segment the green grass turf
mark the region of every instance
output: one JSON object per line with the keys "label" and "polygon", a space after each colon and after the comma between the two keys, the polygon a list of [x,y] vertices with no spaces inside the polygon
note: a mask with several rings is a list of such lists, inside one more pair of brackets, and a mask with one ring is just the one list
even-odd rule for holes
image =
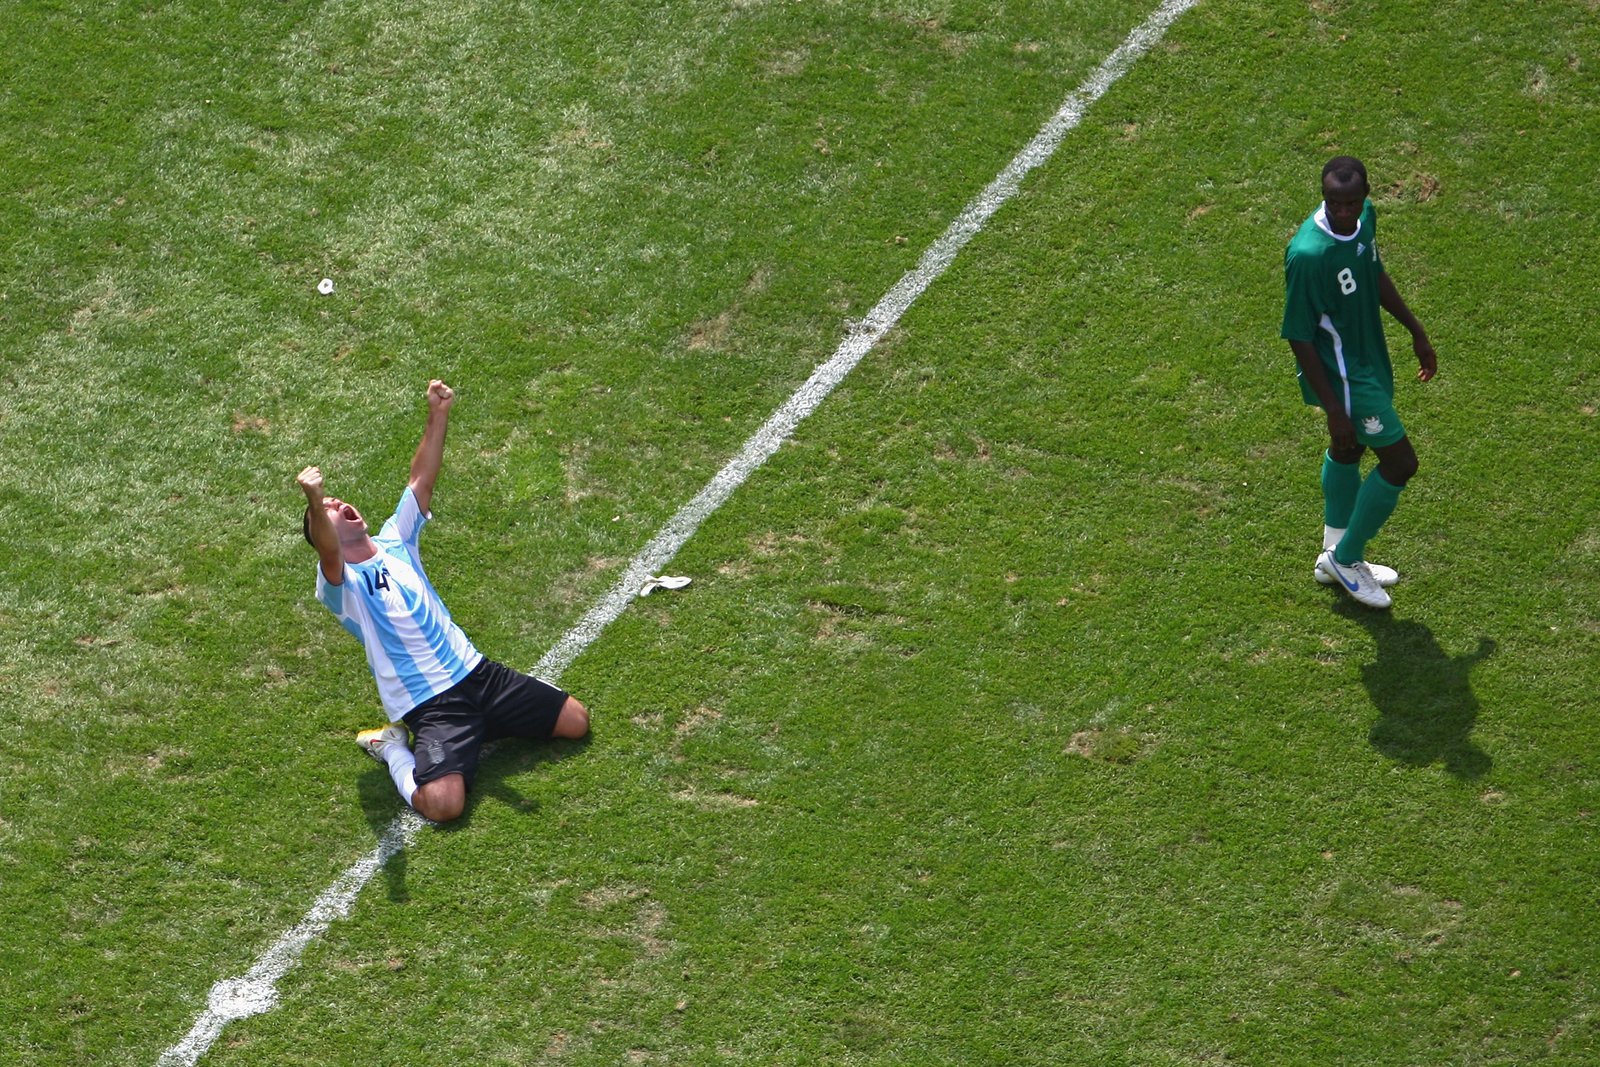
{"label": "green grass turf", "polygon": [[[1598,1056],[1594,914],[1596,491],[1596,32],[1593,4],[1203,2],[1110,94],[808,425],[689,543],[671,568],[696,584],[637,603],[563,677],[596,713],[588,744],[497,752],[461,827],[423,833],[284,981],[274,1013],[228,1027],[206,1063],[1224,1063],[1576,1063]],[[431,375],[461,389],[426,554],[452,612],[490,655],[531,665],[1021,145],[1153,4],[270,5],[13,5],[0,74],[0,441],[12,475],[0,482],[0,901],[0,1063],[149,1063],[186,1031],[214,981],[243,972],[399,810],[386,776],[348,741],[378,713],[358,649],[314,601],[292,477],[308,461],[372,515],[399,492]],[[1319,531],[1319,416],[1299,404],[1278,326],[1282,245],[1311,206],[1322,160],[1349,150],[1373,170],[1387,264],[1441,351],[1441,378],[1398,390],[1423,468],[1372,552],[1406,575],[1388,616],[1354,611],[1308,577]]]}

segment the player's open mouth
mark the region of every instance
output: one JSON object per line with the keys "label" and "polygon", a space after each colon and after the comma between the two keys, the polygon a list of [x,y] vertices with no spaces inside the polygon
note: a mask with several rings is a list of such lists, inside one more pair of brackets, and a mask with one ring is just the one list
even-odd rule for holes
{"label": "player's open mouth", "polygon": [[354,508],[347,503],[341,505],[339,512],[340,517],[348,521],[359,521],[360,516]]}

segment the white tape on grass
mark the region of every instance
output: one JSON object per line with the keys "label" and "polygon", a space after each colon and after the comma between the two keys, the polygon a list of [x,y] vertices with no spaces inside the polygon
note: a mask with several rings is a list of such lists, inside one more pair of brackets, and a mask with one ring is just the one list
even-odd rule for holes
{"label": "white tape on grass", "polygon": [[[1167,0],[1115,50],[1065,102],[1009,164],[962,212],[861,322],[854,324],[834,354],[749,438],[741,450],[696,496],[680,508],[633,560],[612,588],[540,659],[533,672],[553,681],[626,609],[644,583],[660,571],[703,523],[757,469],[766,461],[875,345],[1020,186],[1023,177],[1054,154],[1062,138],[1081,121],[1083,115],[1197,0]],[[318,898],[303,920],[271,945],[243,976],[218,982],[208,995],[208,1004],[185,1037],[160,1057],[160,1067],[191,1067],[206,1053],[228,1022],[268,1011],[277,1004],[276,983],[293,967],[308,944],[349,911],[361,889],[391,857],[409,845],[423,820],[406,810],[389,825],[375,849],[352,866]]]}

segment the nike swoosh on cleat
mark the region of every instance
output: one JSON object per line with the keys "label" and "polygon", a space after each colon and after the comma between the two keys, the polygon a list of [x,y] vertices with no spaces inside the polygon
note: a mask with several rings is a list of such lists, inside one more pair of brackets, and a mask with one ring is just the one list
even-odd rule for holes
{"label": "nike swoosh on cleat", "polygon": [[1329,558],[1335,574],[1346,588],[1353,593],[1357,591],[1360,584],[1351,582],[1345,578],[1341,567],[1337,563],[1336,559]]}

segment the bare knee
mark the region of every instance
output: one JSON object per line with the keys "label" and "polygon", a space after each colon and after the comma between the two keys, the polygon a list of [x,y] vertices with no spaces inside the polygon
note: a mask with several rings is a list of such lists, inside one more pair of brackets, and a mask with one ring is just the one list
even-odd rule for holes
{"label": "bare knee", "polygon": [[552,733],[554,737],[574,739],[584,737],[589,732],[589,714],[585,706],[575,698],[568,696],[560,711]]}
{"label": "bare knee", "polygon": [[1418,466],[1414,459],[1411,463],[1407,464],[1380,465],[1378,469],[1383,478],[1397,488],[1404,488],[1416,474]]}
{"label": "bare knee", "polygon": [[461,774],[449,774],[417,787],[411,799],[411,805],[418,813],[435,822],[449,822],[459,817],[464,810],[466,796],[465,781]]}
{"label": "bare knee", "polygon": [[1392,486],[1403,487],[1416,475],[1418,468],[1418,460],[1414,449],[1407,438],[1403,438],[1394,445],[1378,450],[1379,461],[1378,471]]}

